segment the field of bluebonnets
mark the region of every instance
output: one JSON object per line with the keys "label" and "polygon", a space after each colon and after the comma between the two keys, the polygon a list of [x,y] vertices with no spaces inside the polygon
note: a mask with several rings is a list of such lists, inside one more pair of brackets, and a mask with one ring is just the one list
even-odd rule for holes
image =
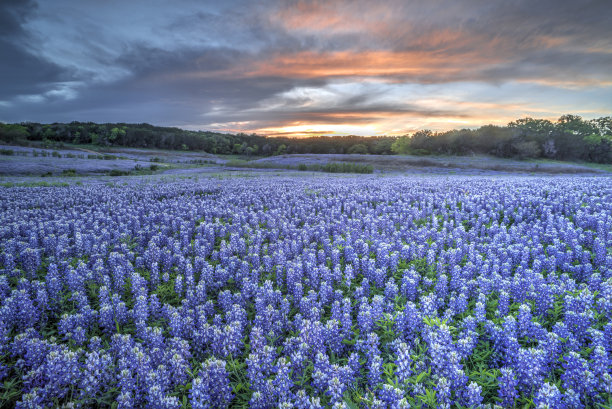
{"label": "field of bluebonnets", "polygon": [[612,184],[609,178],[555,177],[340,177],[299,178],[264,176],[257,178],[111,186],[100,184],[64,187],[3,187],[0,196],[0,406],[27,408],[51,407],[240,408],[426,408],[475,407],[601,408],[612,406]]}

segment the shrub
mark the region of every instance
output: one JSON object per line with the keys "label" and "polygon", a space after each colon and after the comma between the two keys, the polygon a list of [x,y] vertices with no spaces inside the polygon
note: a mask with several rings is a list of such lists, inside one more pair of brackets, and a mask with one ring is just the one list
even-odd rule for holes
{"label": "shrub", "polygon": [[62,175],[65,176],[76,176],[77,174],[77,173],[76,169],[66,169],[62,170]]}
{"label": "shrub", "polygon": [[364,144],[357,144],[355,145],[354,145],[349,148],[347,153],[352,154],[369,154],[367,146]]}
{"label": "shrub", "polygon": [[110,176],[125,176],[130,175],[131,172],[118,169],[113,169],[107,174]]}
{"label": "shrub", "polygon": [[431,153],[429,150],[425,149],[417,148],[419,149],[414,149],[410,151],[411,154],[419,156],[424,156],[431,155]]}
{"label": "shrub", "polygon": [[10,149],[0,149],[0,155],[4,155],[9,156],[14,155],[14,151]]}

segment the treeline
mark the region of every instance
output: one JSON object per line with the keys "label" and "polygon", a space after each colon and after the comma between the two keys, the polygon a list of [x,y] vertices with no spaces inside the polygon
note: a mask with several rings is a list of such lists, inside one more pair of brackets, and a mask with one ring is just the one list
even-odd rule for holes
{"label": "treeline", "polygon": [[577,115],[563,115],[555,122],[543,119],[525,118],[510,122],[506,127],[489,125],[474,129],[453,130],[444,132],[419,131],[412,135],[398,138],[391,147],[395,153],[412,154],[444,154],[461,155],[477,153],[509,158],[545,158],[565,160],[582,160],[591,162],[612,163],[612,117],[604,117],[587,121]]}
{"label": "treeline", "polygon": [[414,154],[418,155],[439,154],[457,155],[484,154],[510,158],[545,158],[567,160],[580,160],[603,163],[612,163],[612,116],[587,120],[575,115],[564,115],[556,121],[528,118],[519,119],[504,126],[485,125],[477,129],[466,129],[437,132],[425,130],[401,137],[324,136],[305,138],[271,137],[245,133],[231,134],[203,131],[190,131],[177,128],[159,127],[148,124],[107,123],[103,124],[78,122],[45,124],[34,123],[0,124],[0,140],[10,143],[20,143],[34,141],[43,145],[70,144],[92,144],[102,146],[117,146],[202,151],[217,154],[261,155],[265,156],[298,153],[333,154]]}
{"label": "treeline", "polygon": [[396,138],[392,137],[367,137],[355,136],[315,137],[309,138],[267,137],[255,134],[240,133],[236,134],[228,134],[204,131],[189,131],[178,128],[162,127],[144,124],[108,123],[104,124],[76,122],[64,123],[42,124],[38,123],[0,124],[0,139],[6,142],[35,141],[50,145],[59,143],[82,144],[90,144],[102,146],[118,146],[180,150],[203,151],[215,154],[274,155],[296,153],[333,153],[392,154],[391,147]]}

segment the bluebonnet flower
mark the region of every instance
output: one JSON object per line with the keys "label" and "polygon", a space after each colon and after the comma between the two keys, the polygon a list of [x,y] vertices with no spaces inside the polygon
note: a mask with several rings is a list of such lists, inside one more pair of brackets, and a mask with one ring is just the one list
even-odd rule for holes
{"label": "bluebonnet flower", "polygon": [[480,405],[483,399],[481,395],[483,389],[479,385],[474,382],[470,382],[465,391],[464,396],[464,400],[466,405],[470,408],[476,408],[480,407]]}
{"label": "bluebonnet flower", "polygon": [[563,396],[555,384],[544,383],[540,388],[536,394],[534,399],[534,403],[537,408],[562,409],[566,407],[562,401]]}
{"label": "bluebonnet flower", "polygon": [[192,388],[189,395],[190,401],[193,408],[204,408],[211,407],[209,402],[214,402],[216,408],[228,408],[233,398],[229,381],[229,376],[225,367],[225,362],[210,357],[204,364],[197,377],[192,381]]}
{"label": "bluebonnet flower", "polygon": [[399,408],[405,406],[405,400],[403,391],[391,385],[387,384],[383,384],[381,389],[378,394],[378,397],[390,408]]}
{"label": "bluebonnet flower", "polygon": [[148,403],[147,408],[156,409],[177,409],[181,407],[177,397],[169,396],[163,393],[162,388],[158,385],[154,385],[149,388],[147,398]]}
{"label": "bluebonnet flower", "polygon": [[569,354],[563,357],[563,367],[564,371],[561,377],[563,387],[567,390],[572,389],[581,396],[585,397],[589,393],[593,391],[596,384],[596,379],[589,367],[588,362],[577,353],[572,350]]}
{"label": "bluebonnet flower", "polygon": [[518,382],[513,370],[511,368],[503,367],[501,369],[501,375],[498,379],[498,383],[499,387],[498,391],[498,395],[502,400],[501,402],[504,407],[513,407],[515,401],[519,395],[517,390]]}
{"label": "bluebonnet flower", "polygon": [[45,401],[43,397],[39,395],[39,390],[40,389],[36,388],[31,391],[22,395],[21,400],[17,401],[15,408],[18,409],[39,409],[44,407]]}
{"label": "bluebonnet flower", "polygon": [[293,397],[293,394],[291,390],[294,384],[291,378],[290,373],[291,368],[287,360],[283,357],[278,359],[277,368],[277,373],[275,378],[274,383],[276,394],[278,396],[279,402],[284,402],[291,401]]}
{"label": "bluebonnet flower", "polygon": [[516,371],[517,377],[519,380],[519,386],[522,391],[532,392],[542,383],[545,369],[545,354],[543,350],[534,348],[519,348],[517,355],[516,355],[514,368]]}
{"label": "bluebonnet flower", "polygon": [[438,403],[438,407],[441,409],[449,409],[451,402],[451,386],[447,378],[443,377],[438,379],[436,386],[436,399]]}
{"label": "bluebonnet flower", "polygon": [[479,301],[479,302],[476,303],[474,311],[476,321],[479,322],[483,322],[486,318],[486,311],[484,303],[483,303]]}
{"label": "bluebonnet flower", "polygon": [[211,397],[208,392],[208,386],[204,384],[204,380],[199,377],[193,379],[191,388],[189,394],[189,398],[192,408],[197,409],[207,409],[211,408]]}
{"label": "bluebonnet flower", "polygon": [[395,362],[397,369],[396,373],[399,381],[401,385],[411,376],[412,372],[411,368],[412,360],[410,354],[410,349],[406,343],[401,343],[398,348],[397,358]]}
{"label": "bluebonnet flower", "polygon": [[383,362],[381,357],[378,355],[374,355],[369,361],[367,367],[367,376],[369,385],[372,389],[376,388],[378,384],[382,383],[382,366]]}
{"label": "bluebonnet flower", "polygon": [[576,409],[582,409],[586,407],[582,402],[578,393],[572,389],[566,389],[563,395],[563,402],[567,408]]}

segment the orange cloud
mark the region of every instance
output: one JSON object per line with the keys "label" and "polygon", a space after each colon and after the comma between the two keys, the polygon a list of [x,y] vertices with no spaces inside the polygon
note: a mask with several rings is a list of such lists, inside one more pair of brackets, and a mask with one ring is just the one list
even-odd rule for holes
{"label": "orange cloud", "polygon": [[459,73],[462,68],[455,65],[444,65],[444,56],[437,56],[419,51],[413,52],[365,51],[357,52],[343,51],[320,53],[308,51],[285,55],[278,55],[269,60],[256,62],[245,75],[254,77],[271,76],[281,76],[295,78],[346,77],[400,77],[419,75],[430,71],[434,68],[450,75]]}
{"label": "orange cloud", "polygon": [[369,7],[364,11],[361,7],[351,8],[340,2],[331,0],[321,1],[308,1],[300,0],[278,10],[270,15],[270,21],[291,32],[308,32],[326,35],[351,32],[368,31],[374,30],[380,23],[391,24],[397,19],[392,5],[380,3]]}
{"label": "orange cloud", "polygon": [[410,79],[419,79],[425,82],[468,79],[472,68],[477,65],[480,69],[503,62],[504,57],[490,57],[478,52],[469,50],[457,55],[449,55],[444,53],[418,50],[414,51],[355,51],[350,50],[326,52],[304,51],[283,54],[277,53],[263,59],[247,60],[229,69],[219,70],[202,70],[171,74],[173,79],[210,78],[253,78],[272,77],[293,78],[297,79],[367,77],[387,82],[404,81]]}

